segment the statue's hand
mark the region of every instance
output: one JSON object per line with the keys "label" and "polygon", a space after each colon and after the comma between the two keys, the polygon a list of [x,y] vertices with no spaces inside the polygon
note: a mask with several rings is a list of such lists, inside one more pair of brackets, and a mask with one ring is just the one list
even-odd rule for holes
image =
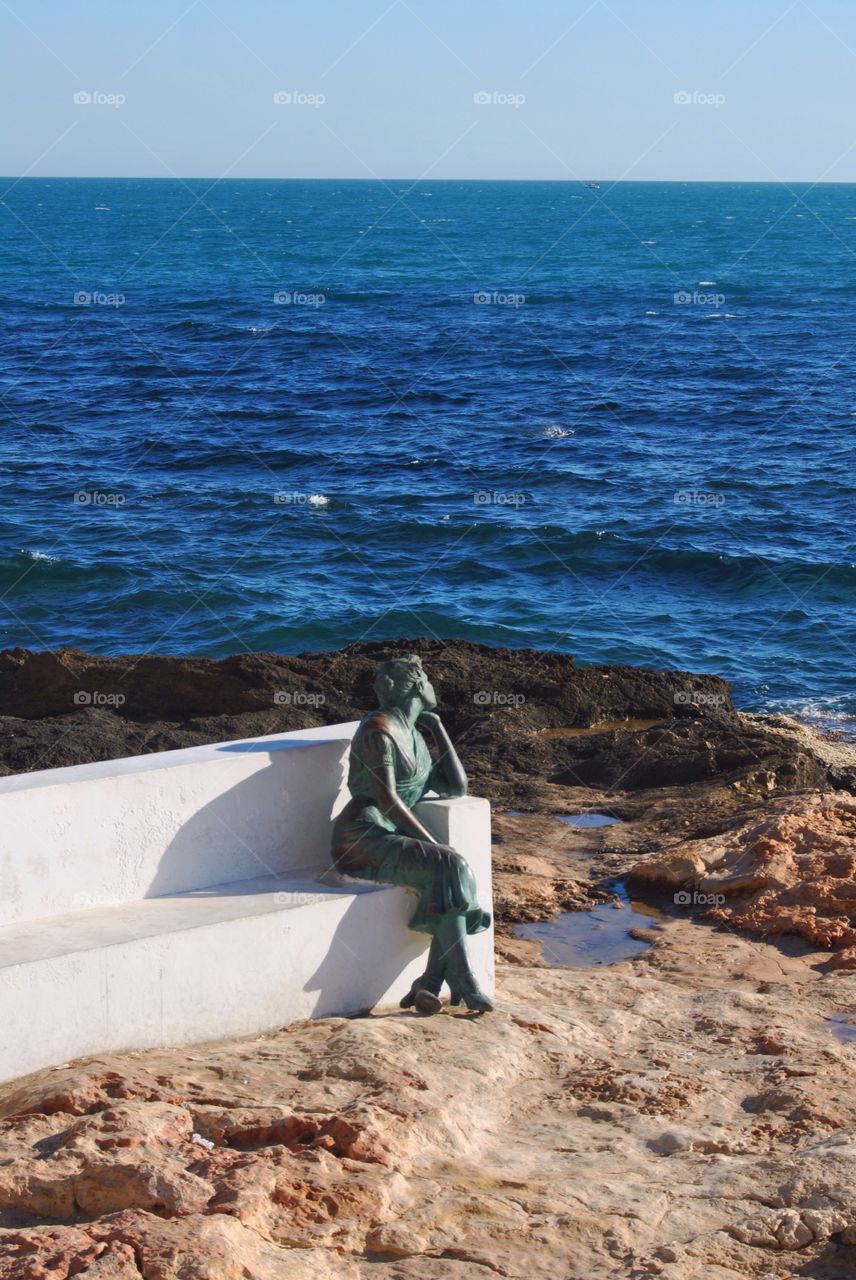
{"label": "statue's hand", "polygon": [[439,714],[432,712],[423,712],[419,716],[416,722],[417,727],[422,730],[426,730],[434,734],[443,727]]}

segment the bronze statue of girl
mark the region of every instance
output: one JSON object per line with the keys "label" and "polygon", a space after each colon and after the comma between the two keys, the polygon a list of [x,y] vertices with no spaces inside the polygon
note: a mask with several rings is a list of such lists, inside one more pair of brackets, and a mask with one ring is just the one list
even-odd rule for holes
{"label": "bronze statue of girl", "polygon": [[[432,935],[426,970],[400,1002],[402,1007],[435,1014],[441,1007],[439,996],[444,980],[449,984],[453,1006],[465,1002],[469,1009],[487,1012],[494,1007],[478,986],[467,955],[466,935],[489,928],[491,916],[477,905],[475,878],[465,858],[453,848],[438,843],[411,809],[429,790],[443,797],[461,797],[467,792],[467,777],[438,714],[435,693],[418,657],[411,655],[382,663],[374,682],[380,706],[362,719],[351,745],[348,784],[352,798],[335,821],[332,850],[336,869],[352,876],[410,887],[419,891],[419,901],[409,927]],[[436,748],[435,762],[422,733],[430,733]]]}

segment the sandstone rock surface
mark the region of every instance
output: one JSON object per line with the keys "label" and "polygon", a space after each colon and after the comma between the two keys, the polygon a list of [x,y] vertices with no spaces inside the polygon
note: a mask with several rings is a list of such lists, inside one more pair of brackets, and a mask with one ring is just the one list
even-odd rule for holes
{"label": "sandstone rock surface", "polygon": [[776,946],[705,929],[689,919],[663,919],[653,931],[657,943],[643,958],[596,971],[500,965],[498,1012],[485,1018],[448,1010],[433,1019],[386,1009],[367,1017],[302,1023],[253,1040],[97,1058],[41,1073],[0,1089],[0,1277],[4,1280],[65,1280],[73,1276],[140,1280],[266,1280],[273,1277],[419,1278],[553,1275],[575,1280],[662,1277],[672,1280],[799,1275],[842,1280],[856,1269],[856,1064],[853,1049],[836,1039],[828,1018],[854,1006],[856,977],[825,977],[814,954],[803,952],[776,981],[745,976],[753,961],[779,955]]}
{"label": "sandstone rock surface", "polygon": [[809,794],[778,803],[779,812],[758,822],[757,816],[714,838],[691,840],[664,854],[646,857],[631,869],[631,878],[638,884],[698,894],[703,900],[700,914],[711,921],[763,936],[797,935],[815,946],[843,951],[834,968],[849,970],[856,947],[856,798],[850,793]]}

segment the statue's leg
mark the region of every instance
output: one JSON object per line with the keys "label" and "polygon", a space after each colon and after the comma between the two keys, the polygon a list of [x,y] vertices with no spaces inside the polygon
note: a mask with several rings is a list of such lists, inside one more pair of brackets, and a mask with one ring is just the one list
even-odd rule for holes
{"label": "statue's leg", "polygon": [[441,1007],[439,996],[444,980],[448,982],[455,1004],[464,999],[471,1009],[486,1011],[494,1006],[478,987],[467,956],[466,935],[489,927],[492,918],[478,907],[474,875],[466,859],[451,847],[384,832],[382,839],[387,852],[372,878],[418,890],[419,901],[409,927],[431,934],[432,940],[425,972],[416,979],[399,1004],[404,1009],[414,1007],[422,1013],[437,1013]]}
{"label": "statue's leg", "polygon": [[434,1013],[439,1012],[441,1005],[439,998],[445,975],[441,944],[436,934],[433,934],[425,973],[415,980],[409,992],[400,1000],[400,1007],[407,1008],[414,1006],[422,1013]]}
{"label": "statue's leg", "polygon": [[452,1005],[459,1005],[463,1000],[470,1009],[482,1012],[490,1011],[495,1007],[478,985],[470,964],[466,941],[466,919],[463,913],[447,913],[435,918],[435,936],[441,947],[446,980],[450,988]]}

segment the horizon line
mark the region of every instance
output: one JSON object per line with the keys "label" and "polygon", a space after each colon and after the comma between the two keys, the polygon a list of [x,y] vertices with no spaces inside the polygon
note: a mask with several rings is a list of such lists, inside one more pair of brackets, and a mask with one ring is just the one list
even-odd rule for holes
{"label": "horizon line", "polygon": [[54,174],[39,176],[28,174],[0,174],[0,182],[12,181],[15,185],[25,182],[63,181],[131,181],[174,182],[208,182],[216,185],[222,182],[345,182],[375,184],[405,182],[413,185],[449,183],[552,183],[558,185],[585,186],[592,182],[612,187],[620,185],[665,185],[688,186],[692,185],[773,186],[781,187],[796,186],[824,187],[839,186],[856,186],[856,178],[848,180],[810,179],[655,178],[635,179],[586,178],[454,177],[440,178],[400,177],[362,177],[327,175],[278,176],[260,175],[237,177],[202,175],[148,175]]}

